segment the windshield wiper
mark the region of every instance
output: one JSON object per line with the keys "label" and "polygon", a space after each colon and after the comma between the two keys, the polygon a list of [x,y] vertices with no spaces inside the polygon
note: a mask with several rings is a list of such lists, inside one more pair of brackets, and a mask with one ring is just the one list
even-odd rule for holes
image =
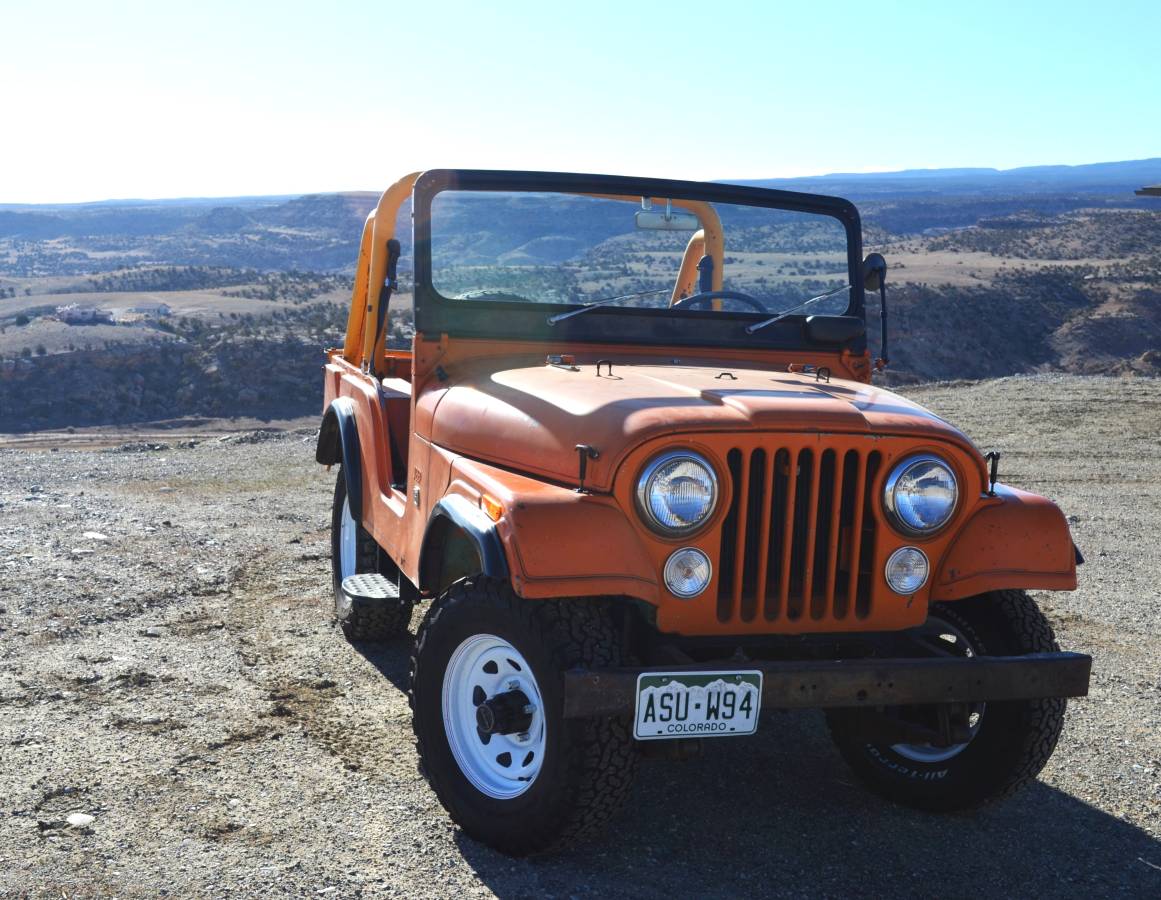
{"label": "windshield wiper", "polygon": [[812,304],[832,296],[850,288],[850,283],[842,286],[812,298],[799,305],[789,308],[766,320],[747,326],[745,330],[747,334],[752,334],[787,317],[791,314],[804,309]]}
{"label": "windshield wiper", "polygon": [[547,324],[551,326],[556,324],[560,321],[576,316],[598,307],[610,304],[616,301],[671,291],[671,288],[656,289],[626,294],[600,299],[583,305],[581,308],[547,317]]}

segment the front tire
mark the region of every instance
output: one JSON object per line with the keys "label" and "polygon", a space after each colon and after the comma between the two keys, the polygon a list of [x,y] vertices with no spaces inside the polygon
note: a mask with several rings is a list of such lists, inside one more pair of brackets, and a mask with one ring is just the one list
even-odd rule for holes
{"label": "front tire", "polygon": [[[347,639],[353,641],[383,641],[405,634],[410,623],[416,593],[412,585],[393,562],[383,553],[374,539],[352,516],[343,472],[340,468],[336,481],[332,510],[331,535],[332,576],[335,619]],[[399,598],[394,600],[353,603],[341,589],[343,579],[358,573],[380,573],[395,583],[399,590]]]}
{"label": "front tire", "polygon": [[[563,718],[563,673],[570,668],[615,666],[621,663],[620,643],[606,607],[595,600],[520,600],[505,582],[478,576],[457,581],[434,602],[419,630],[412,660],[410,699],[422,771],[448,813],[470,836],[505,853],[518,856],[549,851],[571,843],[605,824],[620,808],[630,789],[637,759],[627,720]],[[483,733],[472,716],[480,705],[500,712],[518,691],[520,699],[511,715],[516,724]]]}
{"label": "front tire", "polygon": [[[951,811],[974,807],[1010,794],[1037,776],[1050,758],[1062,730],[1066,702],[1063,698],[980,703],[976,705],[969,741],[947,748],[908,744],[872,744],[859,737],[858,716],[847,710],[828,710],[827,722],[838,750],[862,782],[877,793],[908,806],[934,811]],[[932,633],[943,637],[944,651],[965,655],[1009,656],[1059,651],[1050,626],[1037,606],[1025,592],[1012,590],[987,593],[957,602],[933,604],[928,623],[941,626]]]}

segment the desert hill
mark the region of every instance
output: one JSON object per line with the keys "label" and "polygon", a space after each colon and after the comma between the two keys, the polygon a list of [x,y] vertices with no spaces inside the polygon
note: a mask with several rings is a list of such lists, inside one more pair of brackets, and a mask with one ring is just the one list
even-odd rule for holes
{"label": "desert hill", "polygon": [[[371,191],[286,197],[253,197],[39,206],[0,206],[0,432],[226,413],[284,418],[315,412],[322,347],[340,342],[362,223],[378,197]],[[1007,171],[960,169],[760,181],[767,186],[845,194],[860,201],[866,250],[883,252],[891,265],[892,361],[887,380],[897,383],[1052,371],[1152,375],[1161,373],[1161,200],[1134,196],[1133,188],[1161,180],[1161,159],[1070,167],[1049,166]],[[558,211],[559,233],[547,235],[513,221],[498,231],[486,203],[454,208],[477,265],[519,262],[535,277],[536,266],[583,256],[611,293],[636,288],[633,241],[619,237],[620,228],[567,201]],[[57,320],[55,309],[72,304],[104,308],[116,322],[77,327]],[[248,354],[269,361],[241,390],[231,374]],[[397,299],[391,333],[402,342],[411,334],[407,295]],[[397,229],[404,243],[401,277],[408,283],[410,263],[409,210],[404,209]]]}

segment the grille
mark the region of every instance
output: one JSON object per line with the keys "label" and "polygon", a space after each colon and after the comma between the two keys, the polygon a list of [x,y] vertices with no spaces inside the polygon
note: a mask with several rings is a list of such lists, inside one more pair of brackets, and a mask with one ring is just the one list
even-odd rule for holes
{"label": "grille", "polygon": [[877,523],[873,510],[876,481],[882,461],[879,451],[788,448],[731,449],[726,456],[734,489],[723,526],[719,559],[717,614],[719,621],[754,621],[760,614],[770,621],[863,619],[871,614],[872,570]]}

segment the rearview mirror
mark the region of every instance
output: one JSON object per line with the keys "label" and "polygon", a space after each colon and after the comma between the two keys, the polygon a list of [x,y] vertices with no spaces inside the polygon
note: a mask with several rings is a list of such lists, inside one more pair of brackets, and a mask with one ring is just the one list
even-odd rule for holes
{"label": "rearview mirror", "polygon": [[878,253],[869,253],[863,263],[863,269],[864,289],[870,291],[878,291],[886,279],[887,265],[884,257]]}
{"label": "rearview mirror", "polygon": [[672,231],[695,231],[701,227],[700,221],[694,214],[673,211],[672,201],[667,200],[664,212],[653,209],[651,199],[642,198],[642,209],[637,211],[635,215],[635,224],[638,229]]}

